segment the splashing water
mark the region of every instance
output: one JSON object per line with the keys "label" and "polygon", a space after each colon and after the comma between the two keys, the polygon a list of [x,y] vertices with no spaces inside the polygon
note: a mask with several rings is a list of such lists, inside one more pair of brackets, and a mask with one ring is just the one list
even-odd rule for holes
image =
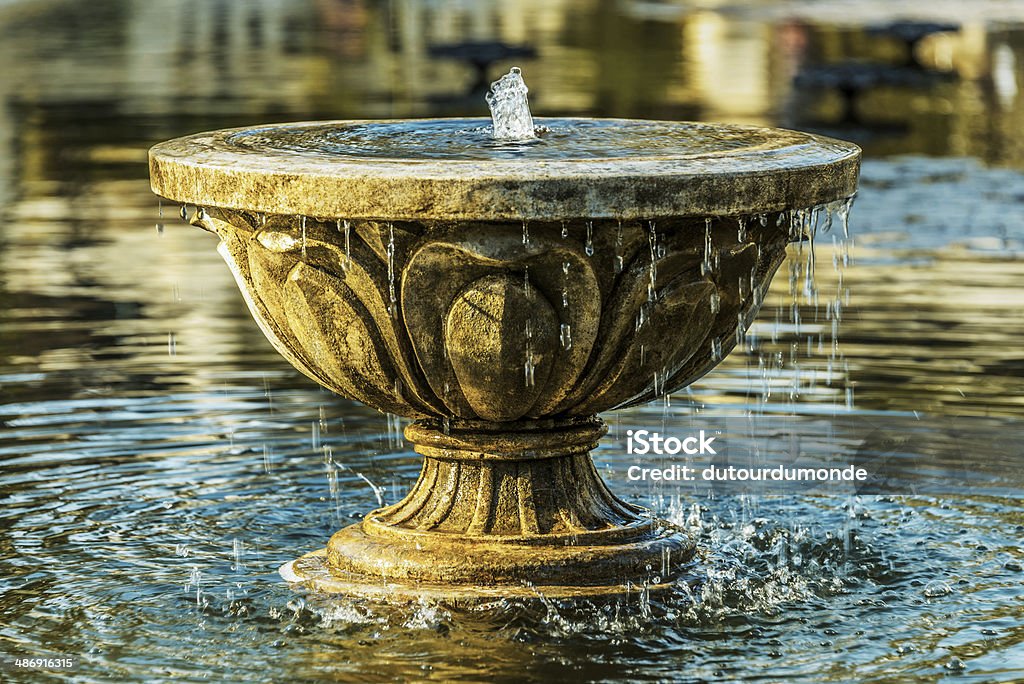
{"label": "splashing water", "polygon": [[510,72],[491,84],[491,90],[486,94],[485,99],[491,111],[493,137],[497,140],[518,141],[535,139],[536,135],[527,97],[528,89],[522,77],[520,68],[514,66]]}

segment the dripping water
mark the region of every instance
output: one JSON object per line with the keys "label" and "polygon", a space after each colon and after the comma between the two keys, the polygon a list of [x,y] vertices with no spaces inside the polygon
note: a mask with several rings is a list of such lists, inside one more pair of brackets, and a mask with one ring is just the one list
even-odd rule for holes
{"label": "dripping water", "polygon": [[701,275],[705,276],[710,275],[713,271],[713,245],[711,235],[711,227],[712,219],[708,216],[705,220],[704,251],[701,267]]}
{"label": "dripping water", "polygon": [[561,294],[562,308],[568,310],[569,304],[569,284],[570,262],[567,261],[562,263],[563,281],[563,285]]}
{"label": "dripping water", "polygon": [[524,381],[526,387],[533,387],[535,383],[535,366],[532,345],[532,325],[530,320],[527,320],[525,328],[526,344],[526,359],[524,365]]}
{"label": "dripping water", "polygon": [[336,223],[339,233],[343,233],[344,243],[344,259],[342,263],[342,268],[347,271],[351,264],[350,226],[349,220],[337,219]]}
{"label": "dripping water", "polygon": [[650,251],[649,281],[648,290],[648,302],[654,302],[657,297],[656,287],[657,275],[657,262],[658,256],[657,239],[656,224],[653,220],[649,222],[648,238]]}
{"label": "dripping water", "polygon": [[623,243],[623,228],[622,221],[620,218],[617,222],[617,226],[615,244],[615,272],[618,273],[622,272],[624,266]]}
{"label": "dripping water", "polygon": [[387,224],[389,238],[386,251],[387,255],[388,285],[389,298],[388,311],[392,316],[397,316],[397,302],[395,278],[395,235],[393,223],[389,222]]}
{"label": "dripping water", "polygon": [[307,255],[307,234],[306,229],[307,217],[302,215],[301,220],[301,252],[304,259]]}

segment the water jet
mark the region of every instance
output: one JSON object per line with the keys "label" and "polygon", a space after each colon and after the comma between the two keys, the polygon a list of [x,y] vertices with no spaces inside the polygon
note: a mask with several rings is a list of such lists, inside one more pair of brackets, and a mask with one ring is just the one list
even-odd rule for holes
{"label": "water jet", "polygon": [[167,141],[150,150],[151,186],[158,195],[196,208],[190,222],[214,233],[255,320],[277,351],[309,378],[341,395],[414,420],[404,433],[424,459],[420,477],[405,498],[332,535],[325,548],[284,566],[282,575],[321,591],[392,598],[607,595],[670,584],[694,554],[693,544],[682,531],[617,498],[603,483],[589,455],[606,429],[598,413],[639,404],[685,387],[718,365],[756,314],[789,242],[804,239],[813,209],[847,199],[856,189],[861,151],[853,144],[794,131],[685,122],[531,118],[517,72],[488,101],[498,119],[306,122],[220,130]]}

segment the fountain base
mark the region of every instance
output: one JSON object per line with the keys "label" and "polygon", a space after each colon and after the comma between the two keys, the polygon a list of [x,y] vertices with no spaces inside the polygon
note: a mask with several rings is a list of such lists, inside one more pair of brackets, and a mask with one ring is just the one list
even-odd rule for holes
{"label": "fountain base", "polygon": [[510,426],[462,422],[444,429],[430,421],[419,421],[407,427],[406,436],[425,459],[420,478],[404,500],[372,512],[361,522],[336,532],[324,549],[287,564],[280,572],[289,581],[304,582],[313,590],[402,600],[427,595],[472,599],[518,596],[596,596],[621,594],[669,584],[693,557],[694,545],[680,529],[651,518],[646,510],[618,500],[605,486],[588,455],[607,428],[593,417],[566,421],[528,421]]}
{"label": "fountain base", "polygon": [[[321,549],[284,564],[279,569],[280,576],[289,583],[303,586],[317,593],[367,599],[384,603],[405,604],[425,600],[454,605],[476,605],[503,599],[610,599],[635,595],[656,593],[671,590],[679,573],[678,569],[671,577],[660,577],[652,573],[651,579],[646,581],[625,580],[604,585],[557,585],[528,583],[491,585],[467,583],[396,582],[379,577],[350,574],[338,575],[327,562],[327,549]],[[688,552],[685,548],[678,558],[690,560],[694,554],[692,546]],[[624,549],[623,553],[630,553],[632,549]]]}

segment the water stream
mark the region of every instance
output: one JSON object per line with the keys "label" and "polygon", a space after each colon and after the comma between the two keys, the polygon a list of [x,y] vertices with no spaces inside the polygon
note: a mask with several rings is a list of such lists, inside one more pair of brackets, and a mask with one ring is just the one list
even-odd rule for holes
{"label": "water stream", "polygon": [[504,141],[522,141],[537,138],[527,96],[528,92],[519,67],[513,67],[510,71],[492,84],[491,89],[486,96],[486,102],[490,109],[492,120],[491,132],[495,140]]}

